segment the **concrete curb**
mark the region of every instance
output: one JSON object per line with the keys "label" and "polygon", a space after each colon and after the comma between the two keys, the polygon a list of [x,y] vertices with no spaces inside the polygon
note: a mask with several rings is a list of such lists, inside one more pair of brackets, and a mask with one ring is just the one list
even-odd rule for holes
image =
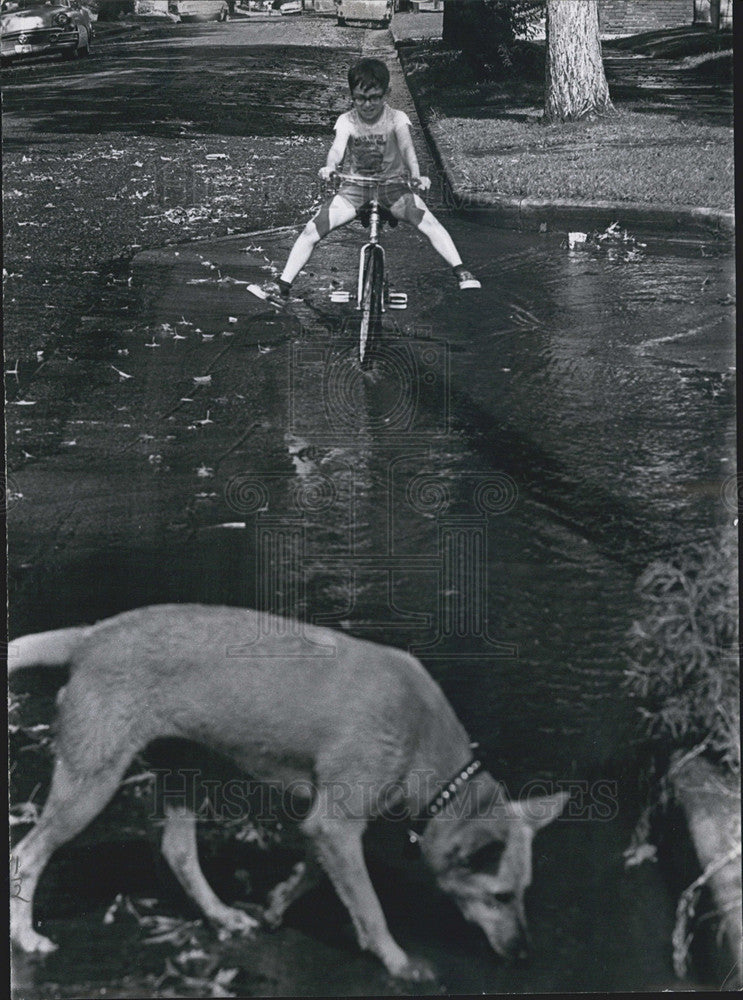
{"label": "concrete curb", "polygon": [[604,229],[614,221],[630,227],[692,232],[711,231],[720,235],[732,235],[735,229],[735,213],[704,207],[628,202],[552,200],[523,197],[511,197],[485,191],[468,191],[458,182],[456,172],[428,128],[424,126],[426,137],[435,149],[435,154],[448,188],[448,205],[474,214],[496,226],[526,230],[584,229]]}
{"label": "concrete curb", "polygon": [[[422,129],[441,175],[447,205],[496,227],[538,231],[580,229],[604,229],[614,221],[631,228],[693,233],[709,233],[729,237],[735,232],[735,213],[707,207],[599,201],[576,201],[564,199],[542,199],[501,195],[491,191],[469,191],[460,181],[456,170],[433,133],[421,107],[415,87],[409,89]],[[401,45],[397,43],[398,57],[407,82],[406,66]]]}

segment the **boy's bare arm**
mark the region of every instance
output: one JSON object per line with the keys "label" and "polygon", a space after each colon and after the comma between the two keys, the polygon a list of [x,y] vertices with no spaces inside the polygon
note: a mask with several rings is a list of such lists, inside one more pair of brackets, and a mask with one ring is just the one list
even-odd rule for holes
{"label": "boy's bare arm", "polygon": [[336,171],[344,158],[347,142],[347,135],[341,135],[337,134],[335,139],[328,152],[325,166],[320,168],[319,175],[323,180],[328,180],[331,174]]}
{"label": "boy's bare arm", "polygon": [[405,124],[398,127],[395,131],[401,155],[412,180],[418,181],[422,190],[426,190],[430,186],[430,182],[429,178],[421,176],[419,164],[413,142],[410,126]]}

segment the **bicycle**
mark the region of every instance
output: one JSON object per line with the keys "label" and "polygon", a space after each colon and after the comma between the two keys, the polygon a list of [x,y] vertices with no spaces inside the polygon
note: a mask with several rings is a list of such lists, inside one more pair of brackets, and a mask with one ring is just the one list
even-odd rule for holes
{"label": "bicycle", "polygon": [[[394,227],[399,221],[379,203],[379,190],[381,186],[393,182],[403,182],[413,189],[418,185],[408,179],[400,176],[385,178],[335,172],[331,175],[334,182],[348,181],[361,184],[371,189],[368,204],[361,211],[360,216],[364,225],[368,225],[370,230],[368,242],[363,245],[360,252],[357,286],[357,310],[361,312],[358,348],[359,362],[362,367],[368,365],[373,355],[373,349],[381,334],[382,315],[388,306],[392,309],[404,309],[407,305],[407,294],[398,292],[391,292],[386,274],[385,253],[379,238],[384,221]],[[348,293],[335,293],[334,301],[349,301]]]}

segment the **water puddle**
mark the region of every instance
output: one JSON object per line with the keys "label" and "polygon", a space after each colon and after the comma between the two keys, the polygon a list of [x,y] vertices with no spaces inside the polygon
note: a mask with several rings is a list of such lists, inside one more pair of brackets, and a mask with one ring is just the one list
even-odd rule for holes
{"label": "water puddle", "polygon": [[[434,959],[450,992],[641,988],[664,981],[671,905],[654,871],[622,871],[632,805],[634,709],[621,699],[622,649],[634,608],[633,580],[649,559],[713,534],[726,515],[719,495],[732,459],[732,317],[730,257],[713,245],[649,243],[637,257],[567,249],[558,238],[499,233],[451,218],[450,227],[485,285],[480,296],[466,298],[444,283],[424,248],[408,234],[388,234],[388,258],[394,281],[409,293],[409,311],[387,317],[388,339],[377,371],[362,376],[352,355],[353,309],[329,303],[329,289],[348,283],[359,235],[352,229],[323,246],[301,286],[305,300],[285,315],[245,292],[247,284],[267,279],[292,238],[284,232],[141,254],[99,308],[80,316],[69,359],[56,357],[33,377],[34,398],[50,402],[19,420],[22,441],[52,434],[43,471],[31,463],[19,478],[23,494],[43,502],[31,521],[20,504],[11,511],[12,609],[24,630],[81,620],[91,620],[131,606],[170,600],[254,605],[313,620],[414,650],[438,678],[492,767],[515,796],[535,782],[582,781],[585,794],[605,801],[606,822],[564,821],[542,834],[560,868],[538,866],[533,905],[541,956],[526,974],[501,969],[441,901],[422,925],[395,884],[385,898],[403,941]],[[36,996],[101,995],[75,992],[83,981],[125,991],[133,967],[140,995],[169,995],[131,930],[110,932],[99,923],[116,890],[134,892],[143,872],[98,892],[55,861],[50,869],[49,923],[63,939],[89,942],[85,957],[66,947],[42,975]],[[256,968],[320,952],[312,928],[325,903],[315,900],[311,919],[300,909],[282,946],[248,947],[235,958],[244,991],[321,992],[325,967],[272,983],[249,979]],[[390,991],[364,958],[344,953],[340,992]],[[86,912],[73,915],[59,901],[86,891]],[[97,858],[98,871],[119,870],[128,863]],[[51,494],[58,525],[42,520]],[[336,936],[330,933],[331,960],[338,962]],[[51,533],[53,551],[38,546]]]}

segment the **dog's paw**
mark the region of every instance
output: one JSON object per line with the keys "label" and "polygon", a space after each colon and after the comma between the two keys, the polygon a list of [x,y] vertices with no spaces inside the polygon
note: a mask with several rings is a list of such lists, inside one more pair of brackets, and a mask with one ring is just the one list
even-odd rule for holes
{"label": "dog's paw", "polygon": [[260,921],[241,909],[226,907],[213,917],[213,923],[217,926],[219,939],[223,940],[232,935],[237,934],[244,937],[252,937],[260,926]]}
{"label": "dog's paw", "polygon": [[17,945],[25,953],[37,955],[46,955],[58,950],[58,945],[53,942],[49,939],[33,930],[29,928],[21,932],[17,933],[13,935],[13,943]]}
{"label": "dog's paw", "polygon": [[410,982],[432,982],[437,979],[437,975],[432,966],[424,960],[408,958],[404,964],[394,972],[395,977]]}

